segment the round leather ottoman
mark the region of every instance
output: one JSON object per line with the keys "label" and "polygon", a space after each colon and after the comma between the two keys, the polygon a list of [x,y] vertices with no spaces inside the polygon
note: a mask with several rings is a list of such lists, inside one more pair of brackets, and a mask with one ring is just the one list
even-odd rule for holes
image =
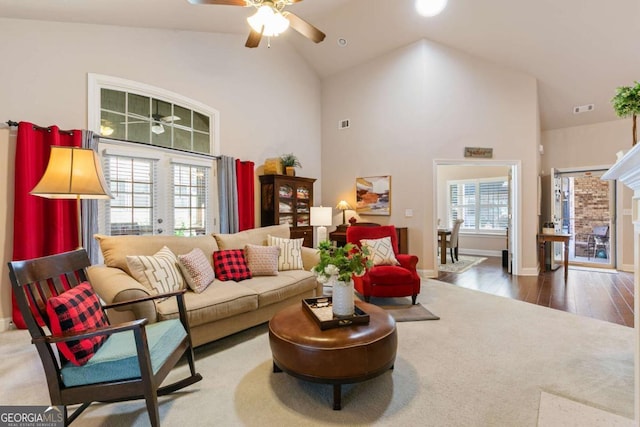
{"label": "round leather ottoman", "polygon": [[322,383],[333,384],[333,408],[337,410],[341,409],[341,385],[363,381],[377,376],[394,367],[397,345],[397,333],[394,319],[384,310],[374,305],[356,300],[356,305],[370,315],[369,324],[344,326],[323,331],[301,304],[289,307],[277,313],[269,322],[269,338],[273,359],[274,372],[282,371],[304,380]]}

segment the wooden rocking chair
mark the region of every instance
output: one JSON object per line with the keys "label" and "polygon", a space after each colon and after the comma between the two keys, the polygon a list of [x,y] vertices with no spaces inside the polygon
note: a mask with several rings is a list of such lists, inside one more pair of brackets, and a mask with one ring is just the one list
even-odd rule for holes
{"label": "wooden rocking chair", "polygon": [[[70,289],[80,286],[93,292],[87,285],[88,281],[86,270],[90,263],[85,249],[24,261],[9,262],[10,276],[15,297],[42,362],[46,376],[52,405],[63,406],[65,425],[71,424],[92,402],[114,402],[145,398],[151,426],[160,426],[157,397],[183,388],[201,380],[202,376],[196,372],[189,328],[186,317],[183,296],[184,290],[100,307],[98,302],[98,311],[157,298],[176,297],[178,303],[180,318],[149,324],[146,318],[111,326],[107,318],[106,325],[80,331],[55,334],[46,334],[42,324],[51,330],[51,321],[47,307],[47,301],[54,297],[66,296],[75,292]],[[107,337],[95,353],[84,365],[78,366],[55,347],[60,343],[77,343],[81,340],[95,338],[101,336]],[[191,375],[167,386],[159,387],[170,371],[183,356],[186,356]],[[81,404],[71,415],[67,415],[67,405]]]}

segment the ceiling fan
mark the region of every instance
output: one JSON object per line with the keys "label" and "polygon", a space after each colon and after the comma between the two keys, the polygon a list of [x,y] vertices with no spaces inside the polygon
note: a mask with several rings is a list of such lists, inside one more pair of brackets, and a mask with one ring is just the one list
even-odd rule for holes
{"label": "ceiling fan", "polygon": [[[171,124],[174,122],[181,120],[181,118],[177,116],[173,115],[169,116],[163,116],[157,113],[152,115],[152,123],[151,130],[154,134],[159,135],[165,132],[164,124]],[[143,116],[140,116],[134,113],[129,113],[129,116],[138,118],[139,116],[140,120],[138,121],[129,121],[128,124],[148,123],[148,119]],[[122,125],[128,122],[121,122]]]}
{"label": "ceiling fan", "polygon": [[254,7],[258,12],[246,19],[251,27],[249,36],[245,44],[246,47],[253,48],[258,47],[263,36],[269,37],[278,35],[286,30],[289,26],[299,33],[316,43],[320,43],[325,39],[326,35],[321,31],[306,21],[294,14],[284,10],[285,7],[303,0],[187,0],[192,4],[215,5],[227,5],[249,7]]}

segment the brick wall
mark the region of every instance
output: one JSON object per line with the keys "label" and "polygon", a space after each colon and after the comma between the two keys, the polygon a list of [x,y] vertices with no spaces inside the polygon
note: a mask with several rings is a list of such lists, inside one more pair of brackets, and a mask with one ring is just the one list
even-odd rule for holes
{"label": "brick wall", "polygon": [[608,225],[610,221],[610,217],[608,197],[609,189],[609,182],[601,180],[599,177],[587,176],[589,177],[578,177],[574,178],[574,228],[573,233],[577,234],[588,234],[592,232],[594,226],[604,225]]}

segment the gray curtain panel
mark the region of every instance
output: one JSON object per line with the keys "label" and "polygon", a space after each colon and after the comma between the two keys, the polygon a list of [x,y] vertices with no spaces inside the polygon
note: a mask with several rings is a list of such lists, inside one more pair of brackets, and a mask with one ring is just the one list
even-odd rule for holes
{"label": "gray curtain panel", "polygon": [[239,231],[239,220],[238,205],[237,184],[235,160],[233,157],[221,155],[217,160],[219,198],[220,220],[220,233],[234,233]]}
{"label": "gray curtain panel", "polygon": [[[82,218],[82,232],[83,246],[87,252],[92,264],[98,264],[101,262],[99,245],[93,237],[98,231],[98,200],[86,199],[81,200]],[[94,132],[89,130],[82,130],[82,147],[92,149],[97,152],[98,144],[98,140],[94,138]]]}

